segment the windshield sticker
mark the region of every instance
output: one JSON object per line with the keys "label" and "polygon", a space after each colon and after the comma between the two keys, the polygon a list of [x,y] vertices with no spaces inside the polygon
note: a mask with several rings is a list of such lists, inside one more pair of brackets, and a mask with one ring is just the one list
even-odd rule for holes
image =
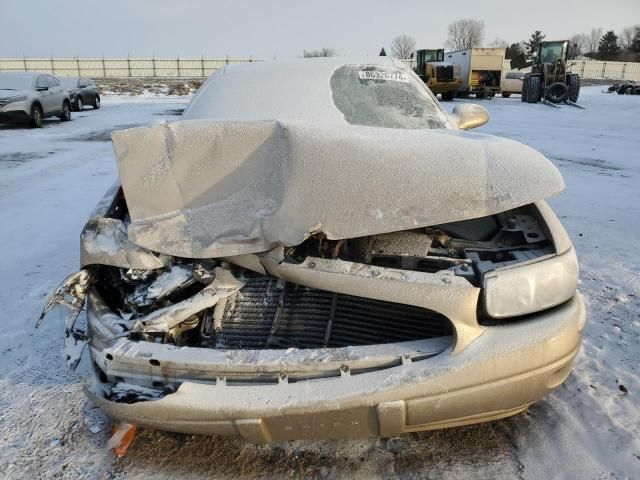
{"label": "windshield sticker", "polygon": [[398,72],[392,72],[369,70],[360,70],[358,73],[360,80],[382,80],[397,81],[401,82],[408,83],[409,81],[406,75],[402,73]]}

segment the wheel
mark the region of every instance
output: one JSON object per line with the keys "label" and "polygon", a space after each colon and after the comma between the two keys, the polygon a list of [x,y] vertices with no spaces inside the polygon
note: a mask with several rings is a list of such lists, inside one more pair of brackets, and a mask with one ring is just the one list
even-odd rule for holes
{"label": "wheel", "polygon": [[547,89],[545,93],[545,98],[552,103],[562,103],[567,99],[569,91],[568,87],[565,83],[559,82],[555,82],[550,85]]}
{"label": "wheel", "polygon": [[63,104],[62,114],[57,117],[62,121],[69,121],[71,118],[71,111],[69,102],[65,101]]}
{"label": "wheel", "polygon": [[501,94],[503,98],[509,98],[511,94],[512,93],[507,92],[502,92]]}
{"label": "wheel", "polygon": [[82,110],[84,105],[83,104],[82,100],[80,96],[79,95],[76,101],[76,109],[77,111],[81,111]]}
{"label": "wheel", "polygon": [[42,128],[43,114],[42,109],[39,104],[34,104],[31,109],[31,112],[29,118],[29,125],[34,128]]}
{"label": "wheel", "polygon": [[449,101],[453,100],[456,94],[456,92],[454,91],[447,91],[449,92],[445,92],[441,93],[442,100],[447,101]]}
{"label": "wheel", "polygon": [[99,109],[100,107],[100,98],[97,94],[95,97],[95,100],[93,106],[94,109]]}
{"label": "wheel", "polygon": [[529,79],[529,87],[527,92],[527,96],[526,103],[536,103],[540,101],[541,95],[541,80],[540,76],[532,76],[528,77]]}
{"label": "wheel", "polygon": [[629,86],[625,88],[624,94],[629,95],[633,94],[633,90],[634,90],[633,86]]}
{"label": "wheel", "polygon": [[578,74],[571,74],[567,76],[568,92],[568,100],[574,103],[577,102],[579,96],[580,90],[580,78]]}
{"label": "wheel", "polygon": [[640,86],[634,88],[633,93],[635,95],[640,95]]}
{"label": "wheel", "polygon": [[628,85],[624,84],[625,85],[620,85],[618,88],[617,93],[621,95],[625,93]]}
{"label": "wheel", "polygon": [[485,92],[476,92],[475,97],[480,100],[481,99],[485,99],[486,97]]}
{"label": "wheel", "polygon": [[528,103],[528,96],[530,88],[530,77],[525,77],[523,80],[522,90],[521,95],[521,101],[527,103]]}

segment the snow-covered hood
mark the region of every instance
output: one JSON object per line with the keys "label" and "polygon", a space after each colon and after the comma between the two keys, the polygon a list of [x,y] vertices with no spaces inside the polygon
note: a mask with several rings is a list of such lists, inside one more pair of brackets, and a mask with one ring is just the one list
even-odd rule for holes
{"label": "snow-covered hood", "polygon": [[131,218],[127,234],[131,242],[154,251],[176,256],[194,258],[220,257],[265,251],[279,245],[298,245],[314,232],[322,232],[330,239],[350,238],[416,228],[490,215],[531,203],[562,191],[565,185],[559,172],[548,159],[531,148],[516,142],[486,135],[447,130],[408,130],[290,121],[232,121],[187,120],[114,132],[113,139],[121,182]]}
{"label": "snow-covered hood", "polygon": [[28,95],[28,91],[24,90],[14,90],[0,89],[0,99],[2,99],[19,96],[24,96]]}

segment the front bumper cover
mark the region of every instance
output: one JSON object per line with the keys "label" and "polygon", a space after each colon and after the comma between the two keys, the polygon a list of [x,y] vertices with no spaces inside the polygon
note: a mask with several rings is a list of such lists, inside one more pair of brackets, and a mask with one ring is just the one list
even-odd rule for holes
{"label": "front bumper cover", "polygon": [[[217,382],[213,384],[185,380],[175,392],[157,400],[128,404],[109,401],[88,386],[87,393],[91,400],[111,417],[150,428],[195,434],[236,435],[257,443],[302,439],[369,437],[388,437],[407,432],[455,426],[496,419],[518,413],[559,386],[569,374],[572,362],[579,349],[585,318],[584,300],[577,292],[571,300],[550,310],[529,316],[526,320],[486,328],[484,333],[457,355],[450,350],[424,360],[404,361],[398,366],[355,374],[347,372],[335,377],[257,385]],[[141,373],[151,376],[163,374],[163,366],[148,362]],[[98,352],[92,344],[92,356],[96,362]],[[112,361],[127,360],[112,356]],[[252,365],[249,357],[245,366]],[[119,353],[126,356],[126,348]]]}

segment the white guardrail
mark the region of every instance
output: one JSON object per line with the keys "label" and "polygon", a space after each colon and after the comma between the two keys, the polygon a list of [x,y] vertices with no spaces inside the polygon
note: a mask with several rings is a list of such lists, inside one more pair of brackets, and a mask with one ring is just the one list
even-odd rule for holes
{"label": "white guardrail", "polygon": [[0,71],[36,71],[61,76],[71,76],[100,78],[145,77],[173,77],[177,78],[206,77],[218,69],[228,64],[251,62],[255,60],[248,58],[239,59],[227,57],[223,59],[191,58],[55,58],[0,58]]}

